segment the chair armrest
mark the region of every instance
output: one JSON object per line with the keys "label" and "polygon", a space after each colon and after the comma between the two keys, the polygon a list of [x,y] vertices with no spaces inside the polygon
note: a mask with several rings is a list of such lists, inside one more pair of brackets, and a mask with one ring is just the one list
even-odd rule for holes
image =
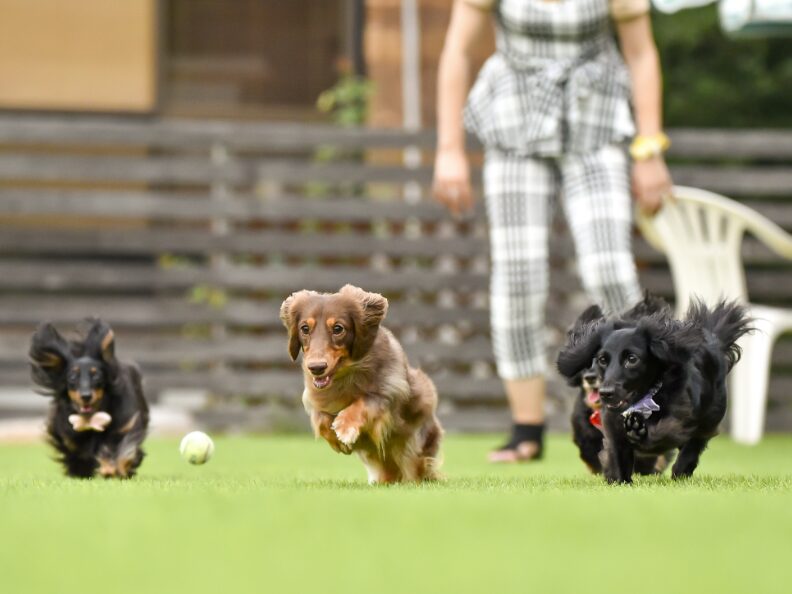
{"label": "chair armrest", "polygon": [[792,259],[792,236],[775,223],[748,206],[738,202],[701,189],[682,186],[674,186],[674,194],[691,201],[717,208],[731,216],[740,220],[745,231],[749,232],[777,254],[788,259]]}
{"label": "chair armrest", "polygon": [[746,220],[746,230],[752,234],[773,251],[777,254],[788,259],[792,260],[792,236],[781,228],[777,224],[757,213],[750,213],[753,215],[750,219]]}
{"label": "chair armrest", "polygon": [[[643,238],[656,250],[662,253],[666,251],[662,240],[655,227],[654,217],[645,214],[640,208],[636,206],[634,214],[634,220]],[[660,216],[659,214],[654,216]]]}

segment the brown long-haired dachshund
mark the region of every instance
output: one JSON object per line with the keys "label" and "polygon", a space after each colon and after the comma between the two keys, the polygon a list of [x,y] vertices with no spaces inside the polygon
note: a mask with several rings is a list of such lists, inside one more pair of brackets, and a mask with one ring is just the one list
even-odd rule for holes
{"label": "brown long-haired dachshund", "polygon": [[301,351],[304,380],[303,404],[309,414],[315,435],[324,438],[333,449],[344,454],[357,453],[368,471],[369,484],[439,479],[439,449],[443,431],[436,416],[437,392],[431,379],[420,370],[410,367],[402,347],[390,331],[380,325],[387,312],[388,302],[383,296],[346,284],[338,293],[322,294],[312,291],[301,291],[293,294],[281,305],[280,316],[288,331],[288,350],[293,361]]}

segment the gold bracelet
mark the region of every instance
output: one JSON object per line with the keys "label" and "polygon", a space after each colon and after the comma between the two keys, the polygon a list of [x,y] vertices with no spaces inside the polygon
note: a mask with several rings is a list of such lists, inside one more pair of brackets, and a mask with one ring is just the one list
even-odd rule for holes
{"label": "gold bracelet", "polygon": [[641,135],[635,137],[629,148],[629,153],[633,160],[638,161],[646,160],[662,154],[670,147],[671,143],[667,135],[662,132],[656,134],[647,136]]}

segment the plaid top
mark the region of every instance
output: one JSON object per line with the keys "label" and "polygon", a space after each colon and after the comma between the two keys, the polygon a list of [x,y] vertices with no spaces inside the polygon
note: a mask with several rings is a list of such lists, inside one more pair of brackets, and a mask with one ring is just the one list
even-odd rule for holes
{"label": "plaid top", "polygon": [[469,95],[464,115],[465,127],[477,136],[485,146],[523,155],[558,156],[564,153],[588,153],[606,145],[625,141],[635,133],[630,103],[631,96],[629,75],[614,40],[608,0],[500,0],[495,7],[497,50],[484,64]]}

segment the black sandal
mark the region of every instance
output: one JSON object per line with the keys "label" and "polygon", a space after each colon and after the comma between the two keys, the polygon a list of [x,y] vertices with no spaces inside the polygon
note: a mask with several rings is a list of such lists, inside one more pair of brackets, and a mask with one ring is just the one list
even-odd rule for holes
{"label": "black sandal", "polygon": [[490,452],[488,457],[490,462],[497,463],[508,463],[538,461],[543,458],[543,442],[544,424],[513,424],[511,438],[507,443],[495,450]]}

